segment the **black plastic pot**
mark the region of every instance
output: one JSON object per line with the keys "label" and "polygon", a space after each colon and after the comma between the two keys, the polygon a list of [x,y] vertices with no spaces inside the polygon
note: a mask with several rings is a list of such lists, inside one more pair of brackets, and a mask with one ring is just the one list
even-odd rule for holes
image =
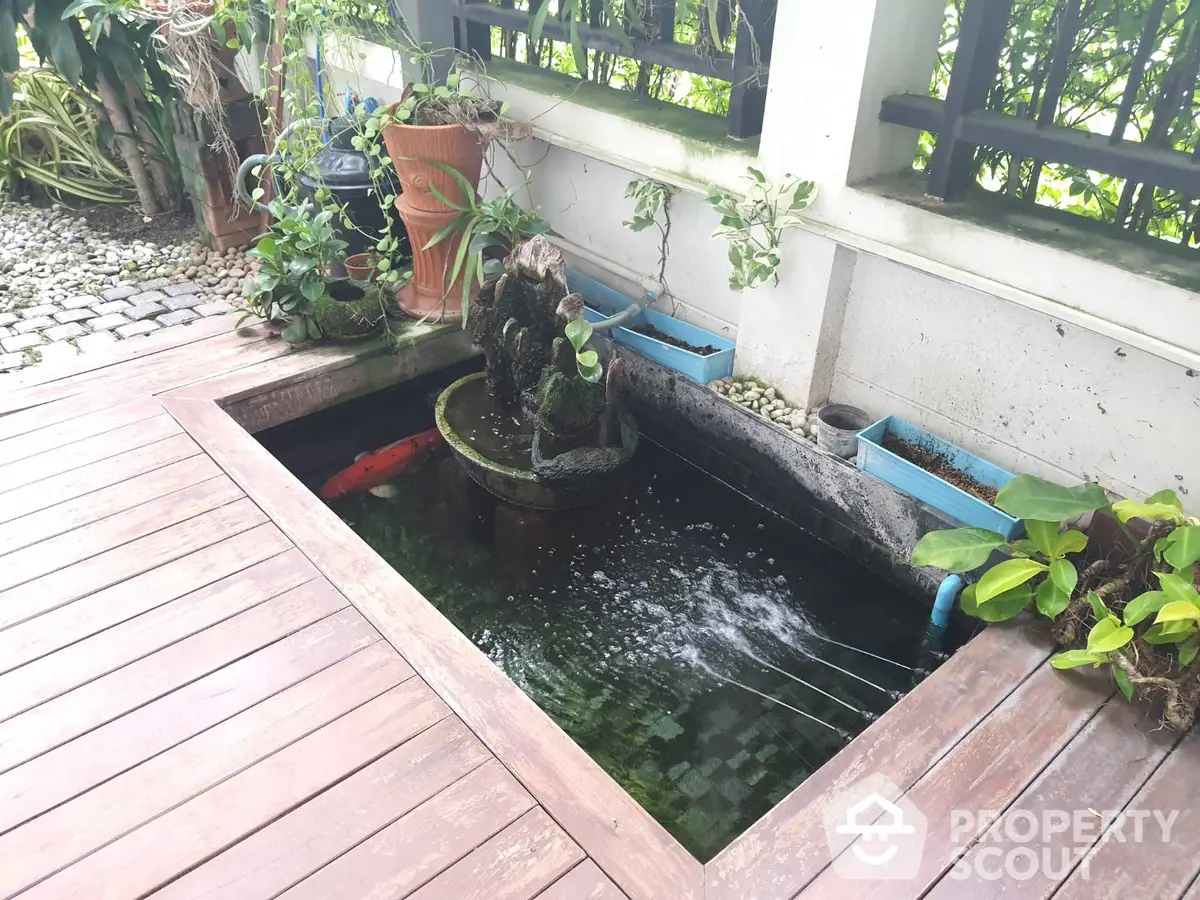
{"label": "black plastic pot", "polygon": [[[343,204],[355,229],[345,229],[337,222],[340,237],[348,243],[347,256],[375,249],[376,235],[382,234],[387,224],[380,202],[381,198],[375,194],[367,154],[353,148],[351,141],[358,132],[349,119],[342,118],[331,121],[327,134],[328,143],[316,156],[314,163],[317,174],[300,176],[300,194],[316,203],[315,194],[320,187],[326,187],[339,207]],[[399,240],[401,256],[412,256],[407,234],[399,217],[393,214],[392,232]],[[381,189],[399,196],[401,187],[393,169],[389,166],[381,177]],[[333,266],[332,275],[340,277],[346,274],[340,261]]]}

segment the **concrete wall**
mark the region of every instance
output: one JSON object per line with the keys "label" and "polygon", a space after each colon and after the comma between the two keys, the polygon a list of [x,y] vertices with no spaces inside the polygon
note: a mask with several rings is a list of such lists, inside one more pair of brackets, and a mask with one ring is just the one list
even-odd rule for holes
{"label": "concrete wall", "polygon": [[859,254],[851,284],[831,393],[834,400],[855,403],[875,415],[896,413],[1008,468],[1068,482],[1088,477],[1125,494],[1147,494],[1169,486],[1186,492],[1185,505],[1200,511],[1200,379],[1195,371],[988,294],[965,289],[868,254]]}

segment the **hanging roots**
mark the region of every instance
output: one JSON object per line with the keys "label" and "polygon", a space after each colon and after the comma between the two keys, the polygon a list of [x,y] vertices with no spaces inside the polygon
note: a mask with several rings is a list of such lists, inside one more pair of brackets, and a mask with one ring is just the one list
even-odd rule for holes
{"label": "hanging roots", "polygon": [[164,42],[179,70],[177,74],[186,85],[186,100],[199,114],[213,136],[209,148],[224,158],[232,176],[237,166],[237,152],[230,134],[221,95],[221,78],[236,77],[231,65],[222,59],[223,50],[214,33],[214,6],[195,0],[149,0],[143,10],[147,17],[162,24],[157,33]]}

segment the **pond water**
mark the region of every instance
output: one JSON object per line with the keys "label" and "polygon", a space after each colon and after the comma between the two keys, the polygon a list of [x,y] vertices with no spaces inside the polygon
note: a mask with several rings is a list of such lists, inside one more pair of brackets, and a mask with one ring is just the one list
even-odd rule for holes
{"label": "pond water", "polygon": [[540,513],[501,504],[469,480],[445,451],[398,476],[391,498],[360,494],[334,501],[331,506],[366,542],[407,578],[701,861],[709,860],[912,688],[918,677],[927,611],[912,597],[663,448],[644,439],[619,492],[603,504],[573,512]]}

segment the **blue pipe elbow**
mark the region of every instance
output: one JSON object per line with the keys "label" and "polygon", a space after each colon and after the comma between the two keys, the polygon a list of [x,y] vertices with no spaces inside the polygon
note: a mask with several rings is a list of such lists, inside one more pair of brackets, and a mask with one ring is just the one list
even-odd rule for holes
{"label": "blue pipe elbow", "polygon": [[964,585],[962,577],[956,574],[951,574],[945,577],[938,588],[931,616],[931,622],[936,626],[943,629],[949,626],[950,615],[956,600]]}

